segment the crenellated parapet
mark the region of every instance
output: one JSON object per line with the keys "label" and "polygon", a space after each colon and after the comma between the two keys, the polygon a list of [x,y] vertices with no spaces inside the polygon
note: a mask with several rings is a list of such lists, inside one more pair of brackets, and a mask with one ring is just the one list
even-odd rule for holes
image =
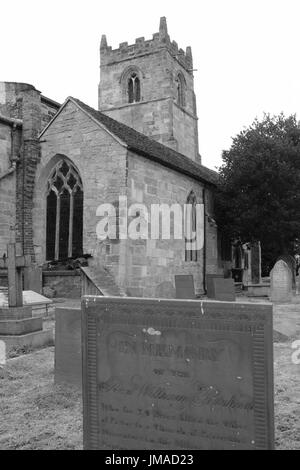
{"label": "crenellated parapet", "polygon": [[159,32],[153,34],[152,39],[146,41],[144,37],[140,37],[136,39],[134,44],[129,45],[127,41],[119,44],[119,48],[115,49],[108,45],[106,36],[102,35],[100,46],[100,53],[101,65],[106,65],[116,63],[135,58],[151,53],[152,54],[163,49],[167,49],[170,53],[186,71],[192,74],[193,68],[193,61],[191,47],[187,47],[185,51],[177,46],[179,45],[175,41],[171,41],[170,37],[168,33],[166,18],[163,16],[160,20]]}

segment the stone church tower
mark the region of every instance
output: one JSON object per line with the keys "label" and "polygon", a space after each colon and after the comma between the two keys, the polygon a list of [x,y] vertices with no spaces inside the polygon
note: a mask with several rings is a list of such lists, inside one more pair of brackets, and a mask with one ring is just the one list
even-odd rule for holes
{"label": "stone church tower", "polygon": [[146,40],[142,37],[136,39],[135,44],[130,45],[126,42],[120,44],[118,49],[113,50],[107,45],[106,35],[102,36],[100,48],[100,71],[99,98],[98,107],[100,111],[198,162],[201,163],[198,147],[198,134],[196,104],[193,75],[193,62],[191,48],[187,47],[186,52],[179,48],[176,42],[170,40],[167,28],[166,17],[161,17],[160,22],[159,32],[154,34],[152,40]]}

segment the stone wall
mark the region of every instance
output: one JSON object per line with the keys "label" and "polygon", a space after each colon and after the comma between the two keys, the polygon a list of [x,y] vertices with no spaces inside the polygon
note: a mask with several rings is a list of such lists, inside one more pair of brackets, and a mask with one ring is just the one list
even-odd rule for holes
{"label": "stone wall", "polygon": [[71,298],[75,299],[81,297],[81,278],[80,273],[76,272],[68,271],[57,272],[45,271],[43,274],[43,287],[48,287],[54,290],[54,297],[59,298]]}
{"label": "stone wall", "polygon": [[0,122],[0,257],[6,252],[7,243],[10,241],[10,226],[15,225],[15,206],[16,184],[16,178],[14,170],[10,174],[6,174],[12,167],[11,157],[13,149],[12,141],[14,133],[18,132],[10,125]]}
{"label": "stone wall", "polygon": [[120,194],[126,194],[126,148],[117,142],[109,133],[104,130],[73,103],[69,101],[41,138],[42,142],[41,159],[38,165],[36,174],[33,216],[34,222],[34,245],[37,261],[42,264],[45,260],[46,230],[46,189],[47,179],[55,164],[63,157],[70,159],[77,169],[82,179],[84,195],[83,250],[93,256],[91,263],[104,265],[108,266],[117,280],[119,276],[119,263],[120,249],[119,242],[111,245],[96,239],[96,229],[100,218],[96,216],[97,209],[100,204],[117,201]]}
{"label": "stone wall", "polygon": [[[216,228],[208,222],[208,218],[206,215],[206,255],[201,249],[197,262],[185,262],[185,239],[177,240],[173,237],[169,240],[128,240],[124,260],[126,272],[126,286],[128,295],[150,297],[165,296],[174,297],[174,275],[179,274],[190,274],[194,276],[195,289],[197,294],[203,293],[203,282],[204,266],[208,272],[213,273],[219,272],[217,264],[217,237]],[[169,205],[176,203],[184,205],[191,190],[196,194],[198,204],[203,201],[203,185],[193,179],[136,155],[130,152],[128,168],[128,191],[129,201],[144,203],[150,209],[150,205],[165,203]],[[212,213],[212,198],[210,190],[205,189],[206,213]]]}
{"label": "stone wall", "polygon": [[[0,82],[0,115],[8,119],[8,125],[1,126],[0,137],[0,191],[1,199],[4,203],[0,209],[0,249],[6,246],[9,236],[8,230],[10,225],[16,225],[16,241],[21,242],[25,253],[34,255],[32,225],[32,202],[36,166],[39,160],[40,148],[37,138],[40,131],[45,126],[58,110],[59,104],[41,95],[32,85],[24,83],[8,82]],[[16,171],[3,179],[1,177],[1,171],[5,171],[15,165]]]}
{"label": "stone wall", "polygon": [[[99,89],[99,110],[137,130],[165,144],[199,162],[197,121],[192,59],[190,47],[185,54],[178,46],[175,41],[171,42],[167,32],[166,25],[161,24],[160,33],[153,34],[153,39],[146,41],[142,38],[137,38],[135,44],[122,43],[119,48],[114,50],[107,46],[106,39],[102,41],[100,51],[101,69]],[[141,88],[141,102],[129,104],[126,92],[129,71],[135,71],[140,78]],[[181,107],[176,105],[177,91],[177,84],[176,80],[179,72],[183,78],[185,93],[185,106]]]}

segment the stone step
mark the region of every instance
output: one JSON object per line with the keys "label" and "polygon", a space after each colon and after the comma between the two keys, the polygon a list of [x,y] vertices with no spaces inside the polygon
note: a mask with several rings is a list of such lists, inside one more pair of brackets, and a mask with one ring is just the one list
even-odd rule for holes
{"label": "stone step", "polygon": [[116,283],[112,275],[106,270],[100,266],[92,265],[88,267],[81,267],[81,270],[83,273],[96,288],[100,291],[102,295],[107,296],[124,296],[126,295],[123,289],[119,288]]}

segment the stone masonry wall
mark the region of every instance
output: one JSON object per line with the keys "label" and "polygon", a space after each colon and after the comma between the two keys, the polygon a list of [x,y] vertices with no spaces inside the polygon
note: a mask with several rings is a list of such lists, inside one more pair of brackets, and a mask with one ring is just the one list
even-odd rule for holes
{"label": "stone masonry wall", "polygon": [[[128,240],[126,254],[126,286],[128,294],[133,296],[154,297],[160,296],[165,297],[175,297],[174,282],[174,275],[179,274],[190,274],[194,276],[195,289],[197,294],[203,293],[203,286],[204,250],[200,250],[198,262],[185,262],[185,239],[177,240],[173,239],[169,240]],[[144,203],[150,210],[150,205],[165,203],[170,205],[174,203],[185,204],[190,191],[193,190],[200,204],[203,200],[203,185],[193,179],[136,155],[130,153],[129,159],[128,188],[129,201]],[[217,239],[216,230],[206,223],[207,236],[206,243],[206,262],[207,272],[218,273],[217,258]],[[212,210],[210,190],[206,188],[206,212]]]}
{"label": "stone masonry wall", "polygon": [[[0,182],[0,188],[1,200],[8,197],[6,186],[9,186],[9,218],[15,221],[9,225],[15,225],[16,229],[15,240],[21,242],[25,253],[34,256],[32,220],[32,202],[36,167],[40,156],[40,148],[37,138],[40,131],[56,113],[59,105],[55,102],[44,97],[31,84],[11,82],[0,82],[0,115],[18,120],[18,132],[11,130],[10,143],[5,137],[9,151],[10,165],[16,161],[16,171],[14,175],[10,175]],[[7,231],[8,224],[7,217],[7,200],[5,206],[0,208],[0,221],[4,218],[0,236],[0,245],[6,245],[8,236]],[[0,150],[0,176],[1,174],[1,161],[4,157],[3,146]]]}
{"label": "stone masonry wall", "polygon": [[[173,40],[172,44],[165,30],[162,36],[155,34],[153,40],[147,41],[142,38],[138,38],[133,46],[123,42],[118,49],[114,50],[102,43],[100,50],[101,68],[99,91],[99,110],[118,120],[190,157],[194,160],[199,160],[196,106],[192,68],[192,59],[181,50]],[[141,87],[141,102],[129,104],[126,92],[128,75],[131,69],[136,71],[140,79]],[[184,77],[185,85],[185,105],[182,112],[175,104],[177,93],[176,79],[179,72]]]}
{"label": "stone masonry wall", "polygon": [[0,123],[0,258],[7,250],[7,244],[10,240],[10,226],[15,225],[15,206],[16,180],[15,173],[10,174],[1,179],[1,176],[11,167],[11,161],[10,161],[12,149],[12,126]]}
{"label": "stone masonry wall", "polygon": [[117,281],[120,275],[119,267],[120,245],[117,241],[112,248],[105,242],[96,239],[96,228],[100,218],[95,215],[99,204],[117,201],[120,194],[126,194],[126,149],[82,111],[73,102],[69,102],[41,137],[41,159],[37,169],[34,202],[33,218],[34,222],[34,247],[37,259],[41,263],[45,261],[46,227],[46,183],[52,169],[62,156],[69,158],[78,170],[83,182],[84,200],[83,245],[84,252],[93,255],[92,263],[108,266]]}

